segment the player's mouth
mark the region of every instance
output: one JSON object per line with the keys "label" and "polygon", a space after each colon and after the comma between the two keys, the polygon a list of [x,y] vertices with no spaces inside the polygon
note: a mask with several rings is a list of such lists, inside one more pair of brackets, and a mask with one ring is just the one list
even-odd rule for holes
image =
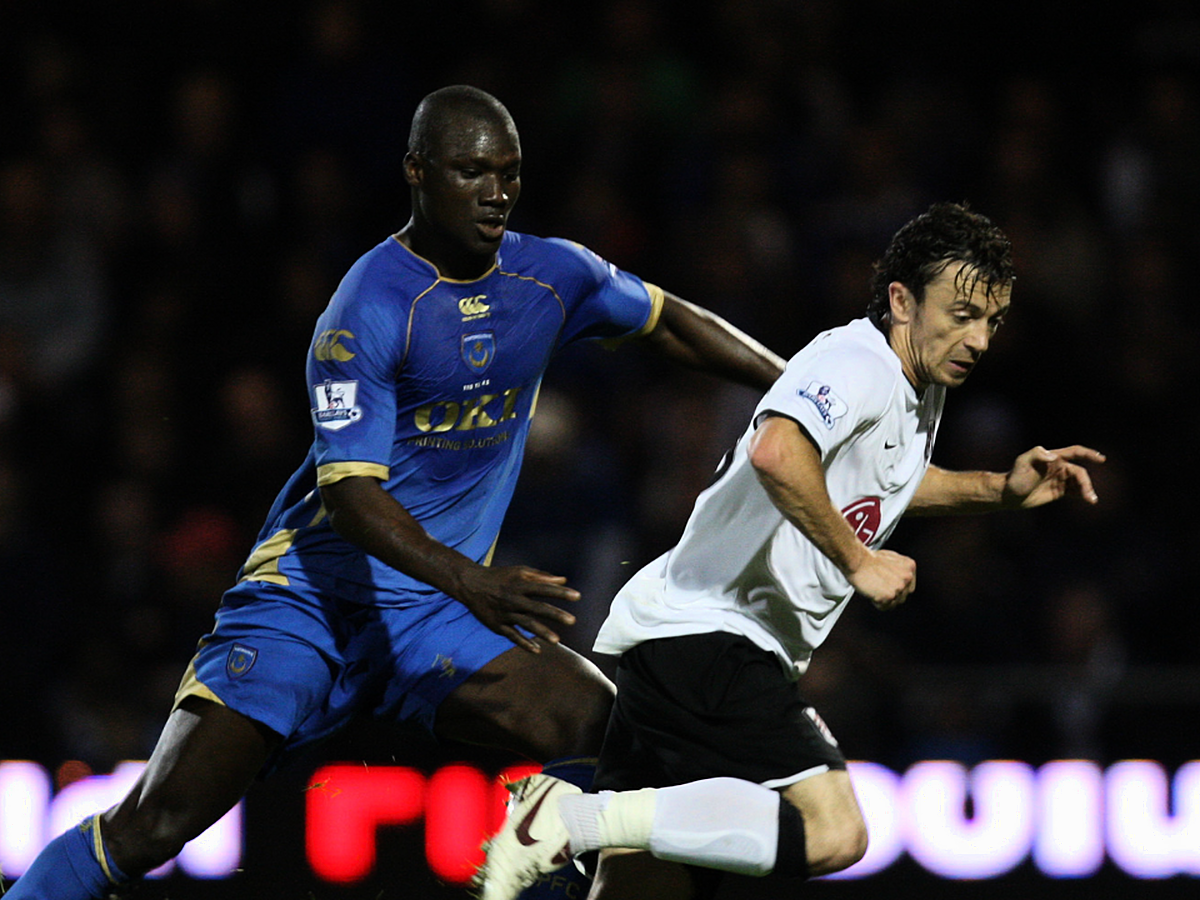
{"label": "player's mouth", "polygon": [[947,362],[949,367],[953,375],[960,377],[966,377],[971,371],[974,365],[973,361],[952,360],[952,359]]}
{"label": "player's mouth", "polygon": [[490,217],[476,221],[477,230],[483,239],[490,242],[499,241],[503,236],[506,225],[506,219],[503,217]]}

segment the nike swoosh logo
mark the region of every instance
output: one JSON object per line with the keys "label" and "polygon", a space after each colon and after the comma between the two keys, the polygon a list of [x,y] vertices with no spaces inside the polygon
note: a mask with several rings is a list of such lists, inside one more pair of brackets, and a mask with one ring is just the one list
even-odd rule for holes
{"label": "nike swoosh logo", "polygon": [[890,443],[886,442],[885,441],[884,448],[886,450],[894,449],[898,445],[894,442]]}
{"label": "nike swoosh logo", "polygon": [[525,846],[531,846],[539,842],[531,837],[530,830],[532,822],[553,786],[552,781],[546,787],[533,806],[518,824],[515,830],[515,835],[519,843]]}

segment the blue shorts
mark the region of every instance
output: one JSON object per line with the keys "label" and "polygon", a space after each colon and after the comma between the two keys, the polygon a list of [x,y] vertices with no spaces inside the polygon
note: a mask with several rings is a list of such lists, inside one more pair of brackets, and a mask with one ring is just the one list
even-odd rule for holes
{"label": "blue shorts", "polygon": [[403,607],[366,606],[338,599],[304,584],[284,586],[263,582],[243,582],[224,594],[213,632],[202,639],[176,696],[175,704],[190,695],[214,700],[269,727],[284,737],[283,753],[329,735],[348,723],[352,715],[365,714],[395,722],[416,720],[431,730],[439,704],[470,676],[515,644],[482,625],[460,602],[436,593]]}

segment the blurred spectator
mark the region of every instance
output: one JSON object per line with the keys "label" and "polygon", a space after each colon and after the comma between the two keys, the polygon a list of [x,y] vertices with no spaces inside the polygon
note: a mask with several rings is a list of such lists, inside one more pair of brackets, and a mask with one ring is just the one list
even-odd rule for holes
{"label": "blurred spectator", "polygon": [[[969,394],[951,396],[934,462],[1003,465],[1031,439],[1080,436],[1109,454],[1096,510],[1058,509],[1025,518],[903,523],[895,540],[921,564],[920,591],[895,615],[849,615],[808,676],[815,699],[845,738],[876,753],[985,755],[1013,707],[988,722],[951,686],[904,698],[906,666],[1056,664],[1078,673],[1045,707],[1046,727],[1019,726],[1044,753],[1105,751],[1105,693],[1125,664],[1193,663],[1200,608],[1186,602],[1196,487],[1172,477],[1200,435],[1194,397],[1200,312],[1185,296],[1190,262],[1200,250],[1200,55],[1195,12],[1173,3],[1096,20],[1087,41],[1062,40],[1047,67],[1047,42],[1067,13],[1035,29],[988,20],[1000,53],[967,67],[972,47],[952,39],[980,8],[960,4],[944,23],[883,2],[727,0],[698,4],[630,0],[582,7],[539,0],[481,0],[426,8],[355,0],[311,0],[290,22],[253,5],[207,0],[158,9],[13,7],[0,42],[0,506],[0,675],[27,728],[0,730],[0,755],[83,755],[96,768],[146,748],[186,659],[259,526],[275,488],[309,446],[303,363],[315,320],[349,261],[402,225],[408,198],[400,167],[413,103],[429,89],[467,79],[493,90],[514,110],[526,141],[528,194],[516,211],[518,229],[573,238],[723,314],[782,353],[794,353],[814,332],[863,314],[869,266],[896,225],[934,199],[967,200],[1014,237],[1018,274],[1012,312]],[[588,598],[571,642],[587,651],[592,623],[627,570],[669,547],[754,398],[665,372],[636,353],[569,353],[549,371],[522,481],[499,550],[569,574]],[[473,34],[469,53],[447,40]]]}

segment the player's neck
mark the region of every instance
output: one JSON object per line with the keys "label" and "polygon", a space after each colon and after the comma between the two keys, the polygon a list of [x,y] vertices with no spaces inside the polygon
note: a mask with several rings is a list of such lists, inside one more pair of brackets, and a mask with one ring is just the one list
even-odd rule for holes
{"label": "player's neck", "polygon": [[456,281],[475,281],[486,275],[496,264],[495,253],[488,256],[479,256],[454,247],[419,228],[411,221],[393,236],[399,242],[435,268],[441,277]]}
{"label": "player's neck", "polygon": [[918,395],[922,394],[927,385],[917,376],[916,357],[912,346],[908,329],[901,325],[893,325],[888,335],[888,344],[899,359],[903,373]]}

